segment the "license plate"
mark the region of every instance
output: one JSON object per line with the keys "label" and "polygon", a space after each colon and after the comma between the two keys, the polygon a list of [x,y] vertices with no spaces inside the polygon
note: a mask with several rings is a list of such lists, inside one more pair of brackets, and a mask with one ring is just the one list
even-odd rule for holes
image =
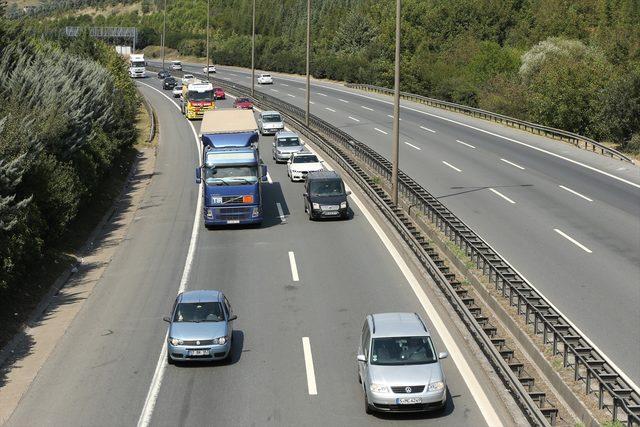
{"label": "license plate", "polygon": [[209,355],[209,350],[207,349],[202,349],[200,350],[189,350],[189,353],[188,351],[189,356],[205,356]]}
{"label": "license plate", "polygon": [[413,404],[418,404],[422,403],[422,402],[421,398],[414,397],[416,398],[397,398],[396,400],[396,404],[400,405]]}
{"label": "license plate", "polygon": [[324,211],[323,214],[328,215],[337,215],[340,213],[336,211]]}
{"label": "license plate", "polygon": [[228,219],[227,224],[238,224],[241,222],[238,220],[229,220]]}

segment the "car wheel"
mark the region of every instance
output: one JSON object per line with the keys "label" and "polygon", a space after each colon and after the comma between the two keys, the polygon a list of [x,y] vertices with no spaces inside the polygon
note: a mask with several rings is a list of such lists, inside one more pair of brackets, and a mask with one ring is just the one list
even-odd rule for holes
{"label": "car wheel", "polygon": [[374,412],[372,407],[369,403],[368,398],[366,392],[364,393],[364,397],[365,413],[367,414],[371,414]]}

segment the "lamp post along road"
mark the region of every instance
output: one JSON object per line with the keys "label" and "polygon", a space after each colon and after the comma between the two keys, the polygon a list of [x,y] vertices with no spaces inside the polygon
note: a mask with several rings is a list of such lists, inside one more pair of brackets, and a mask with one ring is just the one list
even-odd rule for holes
{"label": "lamp post along road", "polygon": [[309,124],[310,108],[310,30],[311,8],[311,0],[307,0],[307,22],[306,45],[306,106],[305,123],[308,127]]}
{"label": "lamp post along road", "polygon": [[206,66],[207,68],[206,73],[207,77],[207,81],[209,81],[209,41],[210,13],[210,0],[207,0],[207,24],[206,45],[206,52],[207,62]]}
{"label": "lamp post along road", "polygon": [[399,142],[400,96],[400,42],[401,6],[401,0],[396,0],[396,34],[395,57],[394,95],[393,131],[392,162],[392,199],[394,204],[398,205],[398,184]]}
{"label": "lamp post along road", "polygon": [[256,2],[257,1],[253,0],[252,9],[252,40],[251,47],[252,45],[251,62],[251,73],[252,77],[251,90],[251,95],[254,96],[255,90],[255,22],[256,6]]}
{"label": "lamp post along road", "polygon": [[165,58],[166,28],[166,0],[164,0],[163,17],[163,22],[162,41],[162,70],[166,69],[165,68]]}

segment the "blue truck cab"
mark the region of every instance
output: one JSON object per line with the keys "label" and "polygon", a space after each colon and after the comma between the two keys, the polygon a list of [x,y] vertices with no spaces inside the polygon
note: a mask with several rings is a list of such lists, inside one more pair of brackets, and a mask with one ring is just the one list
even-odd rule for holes
{"label": "blue truck cab", "polygon": [[[223,123],[216,123],[215,132],[209,127],[204,126],[208,115],[212,113],[217,113],[222,110],[206,111],[201,132],[203,147],[202,165],[196,169],[196,183],[203,185],[203,215],[205,226],[240,224],[260,224],[263,219],[263,206],[262,183],[267,180],[267,167],[262,163],[257,145],[258,141],[257,126],[252,131],[251,124],[229,128],[229,119]],[[230,118],[218,115],[216,121]],[[246,112],[251,114],[250,119],[256,122],[252,112]]]}

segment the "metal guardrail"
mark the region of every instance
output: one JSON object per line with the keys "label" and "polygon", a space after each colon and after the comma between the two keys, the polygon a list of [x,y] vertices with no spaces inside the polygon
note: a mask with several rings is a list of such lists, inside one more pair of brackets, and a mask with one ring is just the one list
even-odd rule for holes
{"label": "metal guardrail", "polygon": [[[573,369],[575,381],[584,381],[586,395],[594,393],[598,398],[598,408],[610,410],[613,420],[625,423],[629,426],[640,426],[640,391],[633,388],[617,370],[572,326],[571,322],[560,313],[483,240],[430,193],[401,170],[399,176],[399,189],[401,194],[462,250],[488,278],[495,288],[524,319],[527,326],[532,324],[534,333],[541,335],[544,345],[550,347],[553,355],[562,357],[563,367]],[[402,212],[365,172],[350,159],[354,157],[387,181],[391,179],[392,163],[366,145],[354,139],[350,135],[315,116],[310,116],[309,127],[304,126],[305,111],[272,96],[256,91],[253,98],[257,103],[277,109],[327,151],[362,187],[397,229],[430,272],[464,322],[531,423],[535,425],[546,425],[546,419],[518,380],[514,379],[510,368],[501,357],[497,357],[490,339],[470,314],[468,309],[454,293],[446,273],[442,274],[440,266],[434,269],[429,260],[433,255],[419,249],[425,246],[416,239],[416,233]],[[251,98],[249,88],[226,80],[209,77],[213,82],[226,89]]]}
{"label": "metal guardrail", "polygon": [[[543,136],[568,142],[578,147],[604,155],[624,161],[634,163],[631,158],[616,150],[608,147],[592,139],[578,134],[530,122],[488,111],[406,92],[401,92],[401,98],[439,108],[462,113],[487,120],[503,124]],[[387,88],[373,85],[363,84],[356,84],[346,83],[345,87],[370,91],[387,95],[393,95],[394,91]]]}

